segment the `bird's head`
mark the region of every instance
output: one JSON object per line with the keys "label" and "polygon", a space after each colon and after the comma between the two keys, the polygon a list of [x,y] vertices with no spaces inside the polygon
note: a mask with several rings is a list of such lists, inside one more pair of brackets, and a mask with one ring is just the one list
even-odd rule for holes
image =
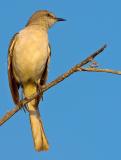
{"label": "bird's head", "polygon": [[42,25],[40,26],[46,29],[49,29],[51,26],[57,22],[61,21],[65,21],[65,19],[61,18],[57,18],[54,14],[46,10],[43,10],[35,12],[29,20],[27,24],[27,26],[30,25]]}

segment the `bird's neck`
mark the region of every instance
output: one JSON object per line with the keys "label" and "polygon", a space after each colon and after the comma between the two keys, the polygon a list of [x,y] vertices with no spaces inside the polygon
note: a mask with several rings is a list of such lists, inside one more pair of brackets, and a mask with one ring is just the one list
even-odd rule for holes
{"label": "bird's neck", "polygon": [[41,24],[40,22],[38,23],[29,23],[25,26],[27,27],[31,27],[35,28],[46,31],[47,33],[49,28],[47,24],[41,21]]}

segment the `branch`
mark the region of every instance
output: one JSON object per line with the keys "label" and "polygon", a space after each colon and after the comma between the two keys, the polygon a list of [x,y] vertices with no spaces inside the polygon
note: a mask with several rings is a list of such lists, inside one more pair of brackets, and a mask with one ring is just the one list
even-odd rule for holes
{"label": "branch", "polygon": [[93,72],[101,72],[110,73],[114,74],[121,75],[121,71],[114,70],[108,69],[94,68],[89,67],[91,68],[82,68],[82,67],[78,69],[78,71],[82,71]]}
{"label": "branch", "polygon": [[[107,69],[103,69],[91,68],[83,68],[81,67],[87,64],[92,61],[95,57],[104,51],[104,50],[107,46],[105,45],[92,54],[78,64],[76,65],[66,72],[51,82],[47,84],[42,86],[41,90],[41,93],[46,91],[60,82],[74,73],[80,71],[97,72],[104,72],[116,74],[121,74],[121,71],[115,71]],[[0,126],[6,122],[8,120],[17,112],[25,105],[29,102],[37,97],[40,93],[40,92],[38,92],[36,93],[30,97],[28,98],[24,98],[24,99],[20,101],[19,105],[17,105],[10,111],[5,114],[0,120]]]}

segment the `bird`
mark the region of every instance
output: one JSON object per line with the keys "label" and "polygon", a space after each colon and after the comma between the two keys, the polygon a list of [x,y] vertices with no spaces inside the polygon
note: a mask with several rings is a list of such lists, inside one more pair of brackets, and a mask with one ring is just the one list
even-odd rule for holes
{"label": "bird", "polygon": [[34,13],[30,18],[24,28],[14,35],[10,42],[10,44],[8,50],[8,75],[9,85],[12,97],[15,104],[18,105],[20,101],[19,89],[22,88],[22,92],[25,98],[29,97],[35,93],[40,92],[39,96],[38,96],[33,100],[28,103],[26,107],[29,114],[31,128],[34,145],[36,151],[47,151],[49,148],[49,144],[45,134],[44,128],[42,122],[40,113],[39,108],[38,106],[41,99],[42,99],[41,86],[45,84],[47,80],[48,76],[48,66],[50,61],[51,51],[51,50],[48,38],[48,31],[56,22],[65,21],[65,19],[56,17],[53,13],[46,10],[39,10]]}

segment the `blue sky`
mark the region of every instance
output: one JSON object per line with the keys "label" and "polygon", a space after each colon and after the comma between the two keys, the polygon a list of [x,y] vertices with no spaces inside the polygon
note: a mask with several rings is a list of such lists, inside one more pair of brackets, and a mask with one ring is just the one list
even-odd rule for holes
{"label": "blue sky", "polygon": [[[19,112],[0,128],[0,159],[9,160],[7,159],[18,160],[24,159],[35,160],[49,160],[53,159],[62,160],[71,160],[75,159],[84,160],[121,160],[121,96],[120,92],[121,88],[120,84],[121,80],[121,76],[102,73],[76,73],[63,82],[54,87],[44,94],[44,101],[40,104],[42,117],[47,136],[50,144],[50,148],[48,152],[41,152],[39,153],[34,151],[30,128],[28,114],[26,114],[22,111]],[[54,0],[50,1],[24,0],[19,1],[13,0],[1,0],[0,5],[0,53],[1,57],[0,62],[0,75],[1,83],[0,88],[1,98],[0,117],[1,117],[14,106],[10,93],[7,76],[7,52],[9,43],[12,35],[22,29],[33,12],[40,9],[46,9],[55,13],[59,17],[67,18],[66,22],[56,24],[49,32],[49,38],[52,49],[52,54],[49,72],[49,77],[48,81],[52,80],[75,64],[82,60],[91,53],[100,47],[105,43],[107,43],[108,47],[103,54],[98,56],[96,59],[102,68],[109,68],[121,70],[121,49],[120,45],[121,41],[121,8],[120,10],[121,0],[100,0],[77,0],[67,1],[63,0],[59,1]]]}

